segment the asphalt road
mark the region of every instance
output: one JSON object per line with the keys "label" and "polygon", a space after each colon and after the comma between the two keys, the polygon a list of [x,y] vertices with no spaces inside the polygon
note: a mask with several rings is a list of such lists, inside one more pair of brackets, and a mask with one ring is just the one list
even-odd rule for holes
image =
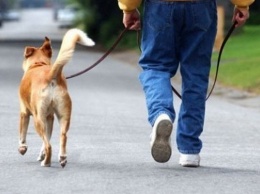
{"label": "asphalt road", "polygon": [[[151,129],[147,122],[144,97],[138,80],[139,68],[134,64],[129,64],[128,60],[122,60],[119,54],[109,56],[106,60],[88,73],[82,76],[68,80],[69,89],[73,103],[73,109],[71,125],[68,137],[68,164],[63,170],[58,163],[58,146],[59,128],[56,121],[52,140],[53,154],[52,167],[42,167],[36,160],[42,142],[30,123],[27,140],[29,148],[26,154],[22,156],[17,152],[18,144],[19,106],[17,91],[22,72],[23,50],[27,43],[13,41],[13,43],[2,41],[0,45],[0,181],[0,194],[54,194],[58,193],[71,194],[105,194],[134,194],[173,194],[256,194],[260,193],[260,110],[258,97],[231,98],[224,95],[213,95],[207,103],[205,130],[202,136],[204,147],[201,154],[201,168],[184,168],[178,165],[178,153],[176,148],[174,132],[172,137],[173,149],[172,157],[168,163],[162,164],[154,162],[150,154],[149,137]],[[88,49],[81,48],[76,50],[72,60],[65,68],[64,73],[68,75],[77,72],[96,61],[103,53]],[[176,98],[175,103],[176,111],[178,111],[180,100]],[[54,46],[54,59],[57,54],[59,48]],[[41,42],[34,42],[32,46],[39,46]],[[35,36],[31,32],[31,37]]]}

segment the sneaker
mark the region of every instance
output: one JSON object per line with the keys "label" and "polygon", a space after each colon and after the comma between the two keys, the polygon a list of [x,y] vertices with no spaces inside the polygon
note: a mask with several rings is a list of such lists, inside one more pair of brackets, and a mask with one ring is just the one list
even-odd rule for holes
{"label": "sneaker", "polygon": [[170,159],[171,155],[171,138],[170,138],[172,130],[173,125],[171,120],[167,114],[161,114],[156,120],[154,125],[153,128],[151,136],[151,153],[155,161],[162,163],[164,163],[168,161]]}
{"label": "sneaker", "polygon": [[199,167],[200,165],[200,158],[199,154],[180,154],[179,164],[184,167]]}

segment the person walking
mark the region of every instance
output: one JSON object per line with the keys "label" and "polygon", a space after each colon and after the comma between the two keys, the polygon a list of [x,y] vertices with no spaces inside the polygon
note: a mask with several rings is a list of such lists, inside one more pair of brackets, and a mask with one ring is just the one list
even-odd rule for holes
{"label": "person walking", "polygon": [[[131,30],[142,30],[141,48],[142,52],[139,60],[139,64],[143,70],[140,74],[139,78],[144,91],[148,112],[148,120],[152,126],[151,141],[151,153],[155,161],[162,163],[166,162],[170,159],[172,151],[171,144],[171,134],[176,115],[173,105],[173,95],[171,85],[171,79],[176,73],[179,67],[182,79],[182,101],[178,117],[176,136],[177,148],[180,153],[179,164],[185,167],[198,167],[200,164],[200,154],[202,147],[202,143],[200,136],[203,131],[205,112],[205,102],[207,93],[211,63],[211,56],[217,28],[217,13],[215,0],[144,0],[144,7],[142,25],[140,15],[138,8],[143,0],[118,0],[119,7],[123,12],[123,23],[125,27]],[[235,6],[232,20],[237,22],[236,27],[242,26],[249,17],[249,7],[255,0],[230,0]]]}

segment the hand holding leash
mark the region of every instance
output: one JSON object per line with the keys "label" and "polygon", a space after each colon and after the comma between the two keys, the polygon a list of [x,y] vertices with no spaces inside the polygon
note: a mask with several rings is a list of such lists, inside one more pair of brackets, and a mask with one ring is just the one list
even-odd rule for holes
{"label": "hand holding leash", "polygon": [[235,26],[236,28],[241,26],[245,24],[245,23],[249,17],[249,10],[246,8],[241,8],[235,7],[232,21],[235,22]]}
{"label": "hand holding leash", "polygon": [[125,27],[126,28],[130,30],[139,30],[141,29],[140,14],[138,10],[138,9],[133,10],[135,11],[128,12],[124,12],[123,21],[123,23]]}

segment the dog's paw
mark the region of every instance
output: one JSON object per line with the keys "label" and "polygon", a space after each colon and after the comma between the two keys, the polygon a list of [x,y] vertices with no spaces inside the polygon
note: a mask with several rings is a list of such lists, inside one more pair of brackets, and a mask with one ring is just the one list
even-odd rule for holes
{"label": "dog's paw", "polygon": [[65,156],[60,156],[59,163],[60,161],[60,165],[62,166],[63,169],[66,165],[67,163],[67,157]]}
{"label": "dog's paw", "polygon": [[51,163],[45,163],[45,161],[42,161],[41,164],[42,167],[50,167],[51,165]]}
{"label": "dog's paw", "polygon": [[24,155],[25,154],[27,150],[27,146],[23,145],[24,146],[20,146],[18,149],[19,153],[22,155]]}

